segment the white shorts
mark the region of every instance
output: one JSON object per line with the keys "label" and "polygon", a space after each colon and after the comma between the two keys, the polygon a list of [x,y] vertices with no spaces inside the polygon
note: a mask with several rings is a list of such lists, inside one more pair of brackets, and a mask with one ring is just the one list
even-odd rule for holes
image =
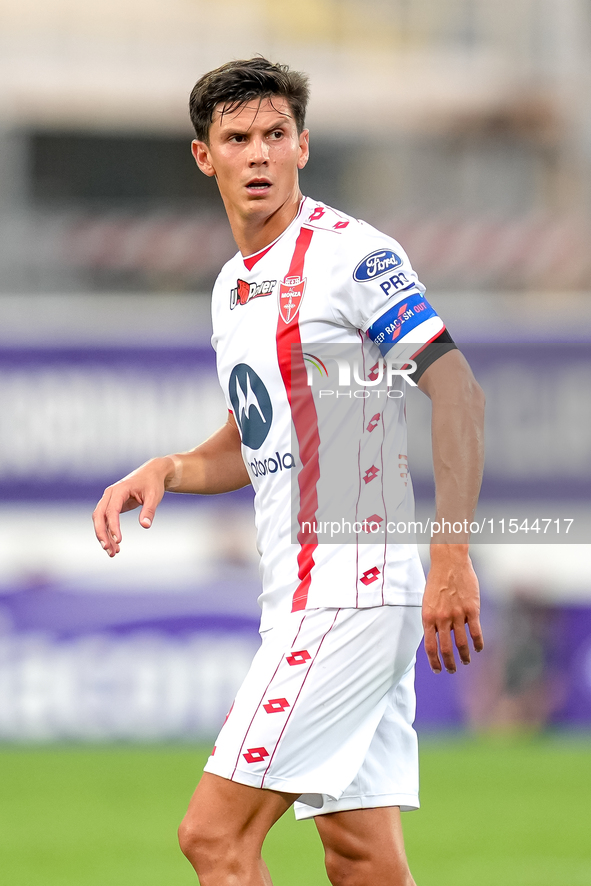
{"label": "white shorts", "polygon": [[412,724],[415,716],[414,667],[416,650],[422,636],[421,613],[419,606],[387,606],[364,609],[318,609],[294,613],[263,635],[262,644],[241,687],[204,770],[247,785],[301,795],[295,806],[296,818],[306,818],[333,811],[396,805],[406,810],[418,808],[418,762],[417,739]]}

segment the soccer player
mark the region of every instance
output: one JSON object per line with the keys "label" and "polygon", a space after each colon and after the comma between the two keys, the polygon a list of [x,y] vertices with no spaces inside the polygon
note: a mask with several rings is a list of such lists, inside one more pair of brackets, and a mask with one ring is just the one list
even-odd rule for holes
{"label": "soccer player", "polygon": [[[257,886],[272,883],[260,851],[269,828],[295,803],[296,818],[313,817],[325,848],[327,873],[332,883],[354,886],[412,886],[400,825],[400,810],[418,808],[417,744],[414,729],[414,657],[424,629],[426,650],[432,670],[455,672],[454,643],[462,663],[470,663],[467,629],[477,652],[482,648],[478,583],[469,558],[467,526],[474,512],[481,480],[483,396],[467,364],[431,305],[399,244],[370,226],[300,194],[297,172],[307,164],[309,147],[304,121],[308,92],[306,76],[260,57],[228,63],[202,77],[191,92],[190,113],[197,134],[191,148],[200,172],[216,178],[239,252],[224,266],[213,291],[213,339],[220,381],[229,408],[227,423],[194,450],[153,459],[106,490],[93,515],[97,537],[110,558],[121,550],[120,513],[141,506],[139,524],[148,529],[165,491],[215,495],[253,484],[262,580],[262,643],[215,744],[179,832],[181,846],[204,886]],[[387,397],[352,399],[335,449],[305,378],[305,360],[316,361],[326,345],[353,348],[370,378],[394,343],[412,363],[412,379],[431,400],[437,517],[462,529],[433,543],[426,587],[415,545],[382,535],[367,538],[367,520],[379,528],[413,508],[407,464],[403,377],[391,375]],[[323,543],[321,514],[337,488],[325,483],[336,463],[343,476],[337,492],[359,520],[352,543]]]}

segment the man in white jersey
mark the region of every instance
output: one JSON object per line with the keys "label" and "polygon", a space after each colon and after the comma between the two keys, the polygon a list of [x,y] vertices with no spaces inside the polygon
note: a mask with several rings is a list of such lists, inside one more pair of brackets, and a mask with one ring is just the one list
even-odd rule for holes
{"label": "man in white jersey", "polygon": [[[190,108],[197,137],[191,148],[200,171],[216,178],[239,252],[222,270],[213,292],[213,345],[229,412],[226,425],[194,450],[154,459],[106,490],[94,513],[96,535],[111,558],[120,551],[119,513],[141,506],[140,524],[148,529],[165,490],[211,495],[253,484],[262,579],[262,644],[216,742],[179,833],[181,845],[204,886],[259,886],[272,882],[260,854],[267,831],[292,804],[299,819],[313,816],[326,851],[327,874],[333,884],[409,886],[414,883],[406,862],[399,811],[418,807],[417,747],[414,730],[414,658],[424,625],[426,651],[433,671],[455,671],[454,641],[463,664],[470,661],[466,624],[476,650],[482,649],[477,581],[469,559],[466,532],[433,544],[426,588],[416,548],[386,528],[412,518],[412,493],[407,466],[404,385],[414,381],[432,399],[437,518],[453,523],[471,522],[478,495],[482,466],[483,396],[467,365],[430,304],[400,245],[371,227],[300,194],[297,174],[308,160],[308,132],[304,127],[308,79],[288,68],[259,58],[229,63],[203,77],[193,89]],[[319,401],[313,391],[311,367],[345,385],[347,378],[340,352],[356,355],[367,386],[378,377],[395,345],[401,372],[391,362],[383,400],[351,396],[347,412],[339,412],[336,390]],[[353,527],[346,541],[323,539],[324,517],[337,497]],[[330,372],[322,356],[333,353]],[[337,491],[335,469],[343,475]]]}

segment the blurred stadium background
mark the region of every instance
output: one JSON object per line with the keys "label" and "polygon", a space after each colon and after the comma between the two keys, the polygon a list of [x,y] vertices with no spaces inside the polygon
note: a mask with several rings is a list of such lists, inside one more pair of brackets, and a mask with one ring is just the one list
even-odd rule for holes
{"label": "blurred stadium background", "polygon": [[[591,727],[591,397],[591,8],[588,0],[264,0],[101,0],[3,0],[0,10],[0,713],[1,764],[10,773],[23,743],[206,741],[214,736],[257,644],[257,562],[249,492],[197,501],[169,494],[149,534],[127,515],[122,555],[109,562],[93,539],[90,514],[104,487],[153,455],[192,447],[223,422],[225,410],[209,345],[209,289],[220,266],[235,249],[213,182],[198,174],[189,153],[188,93],[199,75],[227,60],[260,52],[311,74],[311,161],[302,176],[303,191],[365,219],[400,239],[455,339],[463,345],[488,396],[488,461],[483,493],[484,514],[576,518],[568,543],[545,545],[533,534],[473,548],[482,581],[487,650],[466,673],[433,677],[420,657],[418,727],[423,736],[448,730],[509,735]],[[420,506],[427,506],[432,490],[425,402],[413,402],[412,471]],[[562,878],[551,865],[514,883],[588,883],[591,869],[581,865]],[[34,872],[18,875],[19,841],[15,836],[10,884],[31,883]],[[54,882],[92,883],[63,869]],[[46,772],[68,758],[46,752]],[[588,759],[579,746],[576,771],[588,771]],[[452,858],[448,877],[464,883]],[[100,880],[116,883],[115,867]]]}

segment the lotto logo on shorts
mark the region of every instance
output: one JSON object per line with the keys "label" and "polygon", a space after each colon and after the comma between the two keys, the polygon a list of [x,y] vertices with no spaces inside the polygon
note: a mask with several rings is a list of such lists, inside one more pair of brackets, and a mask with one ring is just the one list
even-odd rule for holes
{"label": "lotto logo on shorts", "polygon": [[375,429],[379,423],[381,416],[379,413],[373,416],[370,420],[367,426],[366,430],[371,433]]}
{"label": "lotto logo on shorts", "polygon": [[380,570],[376,567],[374,567],[364,572],[360,579],[360,580],[364,585],[368,585],[377,580],[380,574]]}
{"label": "lotto logo on shorts", "polygon": [[311,655],[305,650],[292,653],[289,657],[286,658],[287,663],[291,666],[299,665],[305,663],[311,659]]}
{"label": "lotto logo on shorts", "polygon": [[268,713],[284,712],[283,711],[290,706],[288,701],[284,697],[279,699],[271,699],[263,706],[265,711]]}
{"label": "lotto logo on shorts", "polygon": [[250,764],[258,762],[261,762],[270,755],[264,747],[259,747],[257,748],[248,749],[247,753],[243,754],[245,761]]}
{"label": "lotto logo on shorts", "polygon": [[375,466],[372,465],[365,473],[366,474],[362,477],[366,485],[373,480],[379,473],[379,469]]}

